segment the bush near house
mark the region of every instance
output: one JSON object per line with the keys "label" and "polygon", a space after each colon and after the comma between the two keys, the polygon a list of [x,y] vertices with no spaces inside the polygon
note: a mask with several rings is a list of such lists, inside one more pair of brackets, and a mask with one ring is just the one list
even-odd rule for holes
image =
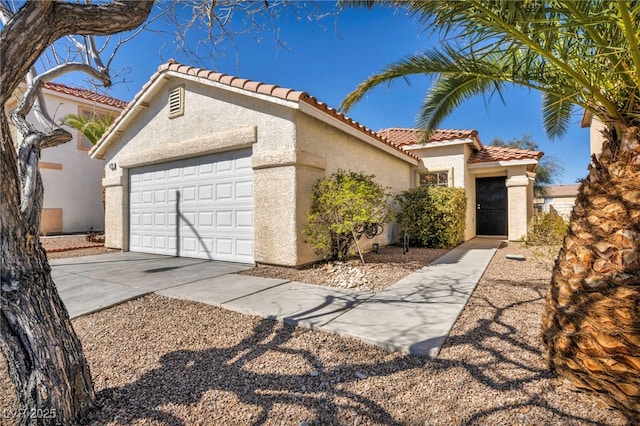
{"label": "bush near house", "polygon": [[320,180],[315,184],[312,194],[312,205],[307,217],[307,225],[305,231],[307,237],[306,242],[311,243],[319,254],[330,260],[341,260],[347,256],[351,247],[364,233],[370,225],[376,223],[381,224],[389,222],[392,218],[392,212],[387,202],[389,196],[381,185],[375,182],[375,176],[349,171],[340,170],[330,176]]}
{"label": "bush near house", "polygon": [[568,228],[568,224],[563,218],[555,209],[551,208],[549,212],[537,212],[532,218],[529,227],[525,244],[538,246],[542,245],[549,246],[557,246],[561,245]]}
{"label": "bush near house", "polygon": [[446,248],[453,247],[464,241],[466,209],[466,198],[464,189],[447,187],[417,187],[405,191],[396,197],[400,210],[397,217],[401,229],[407,233],[412,242],[422,246],[434,248]]}

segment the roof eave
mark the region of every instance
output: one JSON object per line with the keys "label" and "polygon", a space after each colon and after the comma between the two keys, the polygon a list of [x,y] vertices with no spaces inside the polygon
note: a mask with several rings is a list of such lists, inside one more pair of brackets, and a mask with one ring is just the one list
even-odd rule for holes
{"label": "roof eave", "polygon": [[160,78],[162,74],[157,72],[144,87],[135,95],[134,99],[127,108],[122,111],[120,116],[117,117],[112,124],[89,152],[92,159],[104,159],[110,148],[116,141],[118,136],[124,131],[125,126],[129,123],[142,111],[148,109],[147,100],[154,95],[164,83],[164,79]]}
{"label": "roof eave", "polygon": [[539,165],[539,161],[535,159],[521,159],[519,160],[512,160],[494,161],[478,162],[472,163],[468,163],[468,169],[480,169],[502,167],[509,167],[525,165],[524,166],[530,165],[535,166]]}
{"label": "roof eave", "polygon": [[478,149],[478,142],[472,138],[464,138],[460,139],[456,139],[437,141],[432,141],[424,143],[416,144],[403,145],[402,149],[409,151],[414,150],[435,148],[439,147],[459,145],[466,144],[471,144]]}

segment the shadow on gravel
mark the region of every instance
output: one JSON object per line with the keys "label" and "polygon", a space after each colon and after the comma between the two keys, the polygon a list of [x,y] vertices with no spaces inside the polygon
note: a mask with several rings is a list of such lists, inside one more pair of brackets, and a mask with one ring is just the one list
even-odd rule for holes
{"label": "shadow on gravel", "polygon": [[[545,288],[544,284],[495,282],[484,286],[467,309],[483,312],[462,315],[458,326],[447,340],[439,357],[433,360],[412,356],[388,356],[377,363],[341,362],[336,367],[322,347],[328,336],[318,333],[316,349],[293,349],[289,344],[301,330],[270,320],[260,320],[246,337],[232,347],[197,350],[175,350],[160,356],[157,367],[141,375],[139,379],[124,386],[104,389],[98,393],[98,400],[104,407],[89,419],[94,425],[109,422],[129,424],[139,421],[165,425],[220,424],[218,416],[235,410],[234,424],[358,424],[517,424],[547,423],[591,425],[602,424],[625,424],[624,418],[617,412],[593,408],[593,402],[560,386],[546,367],[537,337],[520,331],[519,323],[538,319]],[[282,374],[262,367],[260,358],[267,353],[277,354],[283,365],[290,363],[299,374]],[[491,293],[497,291],[520,291],[528,285],[519,301],[501,305],[493,303]],[[180,410],[186,411],[199,404],[218,404],[209,410],[212,416],[206,418],[177,415]],[[287,410],[283,406],[304,408],[305,416],[286,417]],[[482,402],[464,403],[470,392],[483,395]],[[558,397],[547,399],[547,395],[559,391],[567,400],[558,405]],[[446,421],[434,414],[445,411],[456,422]],[[401,395],[413,393],[410,405],[404,405]],[[386,393],[370,389],[393,388],[393,393]],[[229,398],[218,402],[222,390]],[[452,387],[443,390],[440,380]]]}
{"label": "shadow on gravel", "polygon": [[[261,320],[251,335],[235,346],[227,348],[213,348],[201,351],[180,350],[167,353],[159,359],[161,366],[142,375],[139,380],[122,387],[106,389],[98,393],[98,402],[111,413],[119,412],[119,418],[103,417],[99,410],[90,420],[98,424],[113,420],[121,424],[128,424],[140,420],[151,420],[168,425],[190,425],[165,408],[171,405],[189,406],[197,403],[207,391],[216,390],[233,393],[241,403],[258,408],[257,413],[247,413],[244,424],[264,424],[275,405],[299,405],[313,412],[309,419],[293,419],[297,425],[306,420],[309,424],[344,424],[349,417],[351,425],[358,418],[366,424],[372,419],[379,423],[389,425],[400,424],[375,401],[342,388],[345,384],[367,378],[359,372],[371,370],[371,365],[346,365],[335,368],[325,368],[321,360],[311,352],[283,347],[295,334],[297,328],[269,320]],[[266,353],[274,351],[292,357],[301,357],[314,369],[303,374],[263,374],[250,371],[256,366],[251,363]],[[402,363],[410,369],[424,365],[424,359],[414,358]],[[376,371],[396,371],[397,365],[375,365]],[[215,418],[193,420],[202,424],[218,424]]]}

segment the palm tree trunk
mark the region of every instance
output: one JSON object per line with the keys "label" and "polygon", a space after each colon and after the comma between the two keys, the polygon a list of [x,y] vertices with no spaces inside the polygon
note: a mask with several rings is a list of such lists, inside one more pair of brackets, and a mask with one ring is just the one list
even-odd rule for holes
{"label": "palm tree trunk", "polygon": [[563,376],[568,378],[579,388],[596,391],[609,404],[617,407],[630,417],[636,418],[640,413],[640,138],[637,128],[629,129],[620,140],[613,132],[607,133],[601,156],[593,159],[588,176],[582,184],[570,222],[569,230],[555,265],[545,305],[542,324],[542,334],[550,367]]}

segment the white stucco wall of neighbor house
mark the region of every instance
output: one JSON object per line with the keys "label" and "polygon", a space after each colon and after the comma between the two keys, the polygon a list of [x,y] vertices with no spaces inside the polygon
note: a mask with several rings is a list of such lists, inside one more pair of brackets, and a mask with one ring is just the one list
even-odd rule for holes
{"label": "white stucco wall of neighbor house", "polygon": [[[43,220],[43,232],[85,233],[91,228],[97,231],[104,230],[104,211],[102,197],[102,181],[104,161],[92,159],[88,154],[88,147],[82,144],[80,131],[67,127],[73,137],[72,141],[58,146],[41,150],[40,167],[44,187]],[[95,110],[100,113],[118,115],[120,109],[89,101],[84,101],[80,98],[44,89],[44,95],[47,108],[54,121],[58,122],[68,114],[80,115],[81,110]],[[50,220],[57,221],[54,217],[60,214],[62,217],[61,230],[54,223],[54,228],[46,228],[51,226]],[[38,123],[34,116],[30,114],[31,123]]]}
{"label": "white stucco wall of neighbor house", "polygon": [[[310,210],[312,189],[317,180],[331,175],[339,170],[359,172],[375,176],[376,181],[391,194],[395,195],[413,186],[413,172],[416,163],[403,154],[387,147],[391,152],[379,148],[382,144],[371,137],[364,135],[352,127],[328,116],[331,124],[324,122],[322,116],[314,117],[299,111],[296,118],[296,141],[298,158],[304,158],[296,169],[296,208],[297,214],[298,264],[308,263],[320,259],[309,244],[304,244],[303,230],[306,223],[306,213]],[[362,238],[360,242],[362,250],[370,250],[374,243],[385,245],[399,241],[398,230],[394,223],[384,225],[384,233],[373,239]]]}

